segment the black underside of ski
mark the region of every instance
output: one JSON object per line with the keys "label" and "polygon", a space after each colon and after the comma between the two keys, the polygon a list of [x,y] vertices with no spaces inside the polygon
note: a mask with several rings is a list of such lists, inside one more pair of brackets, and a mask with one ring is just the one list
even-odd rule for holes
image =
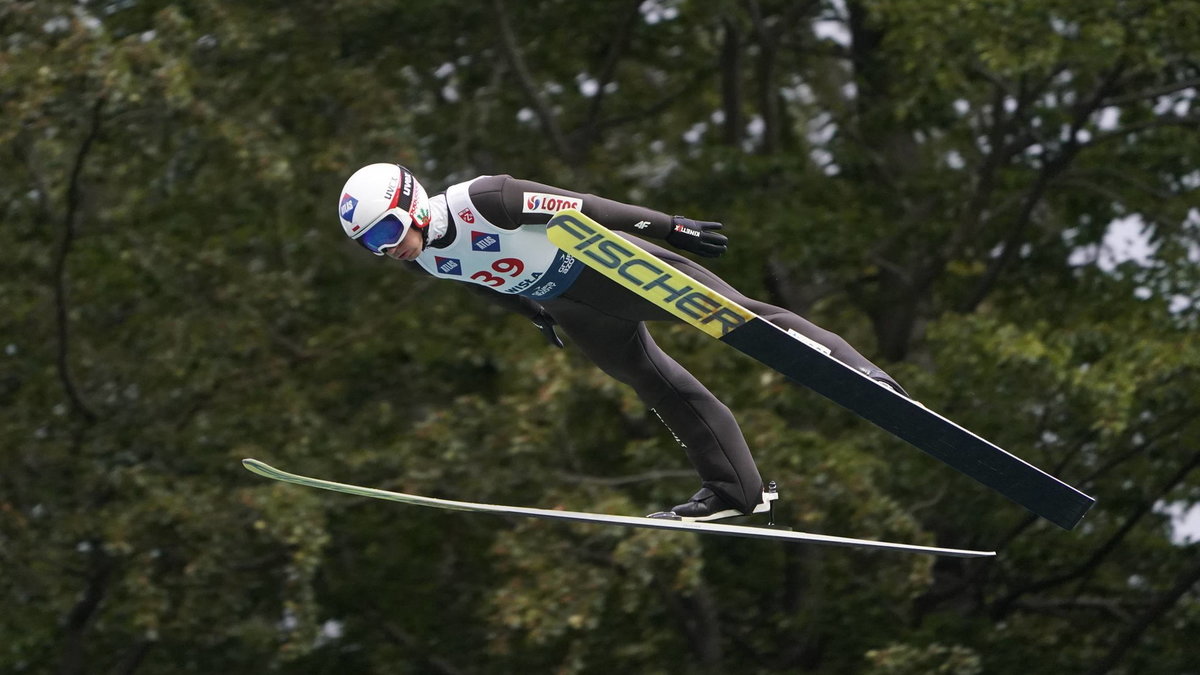
{"label": "black underside of ski", "polygon": [[763,319],[756,317],[729,332],[721,340],[791,379],[836,402],[946,464],[1065,529],[1072,529],[1093,505],[1094,499],[940,415],[882,386],[820,351],[802,345],[794,336]]}
{"label": "black underside of ski", "polygon": [[1094,503],[1094,499],[938,414],[893,391],[832,357],[829,349],[805,337],[772,324],[600,225],[576,209],[560,210],[550,221],[546,236],[560,248],[607,277],[686,322],[768,366],[796,382],[824,396],[1064,529],[1072,529]]}

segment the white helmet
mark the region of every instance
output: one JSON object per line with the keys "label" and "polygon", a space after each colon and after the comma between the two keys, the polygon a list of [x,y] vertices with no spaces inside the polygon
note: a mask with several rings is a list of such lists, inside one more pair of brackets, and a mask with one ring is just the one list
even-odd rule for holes
{"label": "white helmet", "polygon": [[377,255],[384,255],[384,250],[398,244],[408,231],[409,227],[426,228],[432,218],[427,193],[409,170],[397,164],[377,163],[360,168],[346,181],[339,203],[339,219],[346,234]]}

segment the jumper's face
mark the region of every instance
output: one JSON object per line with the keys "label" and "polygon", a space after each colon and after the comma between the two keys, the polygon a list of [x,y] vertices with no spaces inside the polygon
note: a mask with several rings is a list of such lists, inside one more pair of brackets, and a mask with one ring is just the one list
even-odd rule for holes
{"label": "jumper's face", "polygon": [[389,257],[398,260],[404,260],[409,261],[414,259],[421,254],[423,247],[423,240],[420,231],[414,227],[410,227],[397,245],[384,249],[384,253]]}

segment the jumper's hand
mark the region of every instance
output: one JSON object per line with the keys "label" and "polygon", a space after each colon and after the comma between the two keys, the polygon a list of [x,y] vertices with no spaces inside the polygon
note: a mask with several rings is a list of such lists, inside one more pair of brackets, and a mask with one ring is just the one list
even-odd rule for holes
{"label": "jumper's hand", "polygon": [[541,331],[550,345],[561,349],[565,346],[555,331],[556,320],[542,309],[536,316],[531,319],[532,323]]}
{"label": "jumper's hand", "polygon": [[697,221],[677,215],[672,218],[672,230],[666,237],[666,241],[673,246],[680,249],[692,252],[705,257],[717,257],[723,254],[727,247],[728,238],[716,231],[722,229],[721,223],[706,221]]}

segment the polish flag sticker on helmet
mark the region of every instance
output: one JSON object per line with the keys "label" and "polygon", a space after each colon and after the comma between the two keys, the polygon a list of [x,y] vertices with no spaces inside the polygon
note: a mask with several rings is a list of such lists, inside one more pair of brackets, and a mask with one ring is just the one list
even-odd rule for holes
{"label": "polish flag sticker on helmet", "polygon": [[[339,206],[340,216],[348,222],[353,222],[354,214],[356,208],[358,204],[358,200],[353,197],[348,193],[344,193]],[[355,225],[352,231],[356,231],[360,227]]]}
{"label": "polish flag sticker on helmet", "polygon": [[496,252],[500,252],[500,241],[498,235],[483,232],[471,231],[472,243],[472,249],[476,251]]}
{"label": "polish flag sticker on helmet", "polygon": [[537,213],[554,214],[563,209],[582,209],[582,199],[546,193],[532,192],[524,192],[523,197],[523,213]]}
{"label": "polish flag sticker on helmet", "polygon": [[462,275],[462,267],[460,261],[454,258],[448,258],[440,256],[435,256],[435,265],[440,273],[450,275]]}

